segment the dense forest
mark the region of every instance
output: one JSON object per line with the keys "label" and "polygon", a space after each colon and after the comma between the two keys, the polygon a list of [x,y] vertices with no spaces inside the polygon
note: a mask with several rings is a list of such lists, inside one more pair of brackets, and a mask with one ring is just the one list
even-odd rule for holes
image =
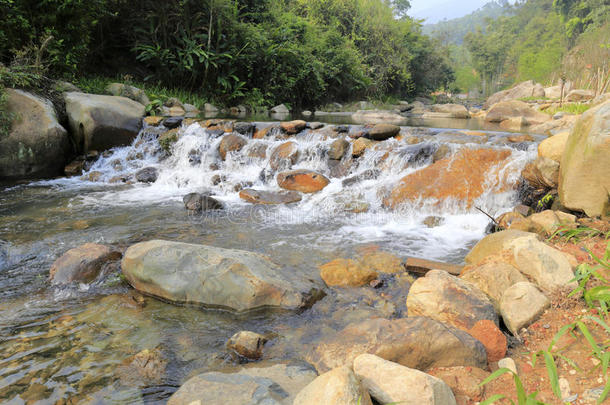
{"label": "dense forest", "polygon": [[[462,19],[439,23],[425,30],[449,47],[453,66],[456,73],[456,80],[452,86],[455,91],[481,90],[485,95],[516,82],[532,79],[545,84],[555,84],[561,77],[574,82],[577,87],[593,88],[608,80],[610,67],[610,0],[529,0],[518,2],[512,6],[505,2],[498,2],[493,6],[488,6]],[[465,27],[467,21],[470,28]]]}
{"label": "dense forest", "polygon": [[254,106],[284,102],[294,106],[312,106],[331,101],[356,100],[360,98],[407,97],[445,87],[453,80],[453,72],[446,50],[421,32],[421,24],[406,15],[410,3],[403,0],[124,0],[0,0],[0,61],[4,66],[4,84],[9,85],[7,72],[18,73],[33,65],[50,76],[70,80],[83,76],[122,77],[126,75],[140,81],[186,90],[223,104],[240,102]]}

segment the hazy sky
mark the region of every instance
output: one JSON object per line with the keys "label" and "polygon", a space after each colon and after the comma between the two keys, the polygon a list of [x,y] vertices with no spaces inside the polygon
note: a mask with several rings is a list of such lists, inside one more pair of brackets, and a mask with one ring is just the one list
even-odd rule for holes
{"label": "hazy sky", "polygon": [[491,0],[411,0],[411,9],[408,14],[417,18],[425,18],[427,23],[435,23],[445,18],[450,19],[460,17],[469,13],[479,8]]}

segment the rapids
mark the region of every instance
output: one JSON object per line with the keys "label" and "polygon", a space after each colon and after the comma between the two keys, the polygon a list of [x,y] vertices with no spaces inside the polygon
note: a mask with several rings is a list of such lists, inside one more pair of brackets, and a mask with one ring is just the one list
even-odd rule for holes
{"label": "rapids", "polygon": [[[84,176],[35,182],[4,188],[0,194],[0,399],[15,405],[29,400],[91,402],[162,403],[189,375],[232,366],[235,361],[225,353],[224,344],[233,333],[246,329],[276,336],[265,349],[265,357],[280,361],[299,357],[323,333],[371,316],[401,316],[408,282],[388,287],[386,300],[367,289],[327,289],[328,296],[303,313],[259,312],[244,314],[175,306],[135,294],[122,280],[119,268],[92,284],[63,287],[51,286],[47,280],[50,264],[66,250],[90,241],[124,247],[139,241],[160,238],[262,252],[280,264],[319,280],[317,266],[338,257],[352,258],[373,245],[401,257],[412,256],[460,264],[469,248],[483,236],[489,220],[484,214],[455,200],[440,205],[424,200],[392,211],[383,207],[382,200],[400,178],[432,163],[432,153],[444,140],[453,153],[461,147],[491,147],[511,150],[511,156],[502,178],[515,181],[526,163],[536,156],[536,142],[513,144],[505,142],[507,133],[488,131],[486,145],[455,143],[440,129],[402,128],[402,140],[390,139],[377,148],[370,148],[351,166],[343,157],[343,171],[330,167],[326,151],[334,140],[326,130],[307,131],[284,140],[278,131],[262,139],[250,140],[241,151],[229,153],[223,162],[217,153],[221,137],[195,123],[180,129],[181,135],[169,156],[158,147],[159,128],[145,127],[131,145],[103,153]],[[253,205],[238,198],[240,188],[279,191],[268,160],[272,150],[288,140],[296,143],[300,155],[292,169],[312,169],[329,177],[332,182],[319,193],[305,194],[299,203],[274,206]],[[493,216],[513,208],[517,198],[515,191],[499,193],[491,186],[474,204]],[[181,198],[189,192],[206,192],[224,203],[226,210],[193,215],[185,210]],[[138,375],[128,367],[133,355],[145,349],[158,350],[164,359],[158,375]],[[159,178],[152,184],[114,182],[117,176],[127,178],[144,167],[156,167]],[[267,158],[250,157],[253,148],[267,146]],[[344,180],[373,171],[377,177],[354,182]],[[428,228],[423,221],[430,216],[443,218],[438,226]],[[423,142],[412,145],[406,141],[416,135]],[[82,179],[93,173],[99,178],[94,182]],[[355,214],[353,207],[368,208]],[[349,132],[356,132],[359,126],[349,126]]]}

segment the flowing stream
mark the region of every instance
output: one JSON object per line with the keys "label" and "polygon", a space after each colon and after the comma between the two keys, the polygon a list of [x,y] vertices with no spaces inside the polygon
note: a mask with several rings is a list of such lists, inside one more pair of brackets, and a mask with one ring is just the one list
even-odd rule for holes
{"label": "flowing stream", "polygon": [[[435,129],[404,127],[402,140],[392,139],[366,151],[357,161],[346,157],[330,166],[326,151],[334,140],[328,129],[305,132],[285,140],[278,131],[260,140],[251,139],[241,151],[229,153],[223,162],[218,155],[219,136],[196,123],[179,129],[181,134],[169,157],[158,147],[159,128],[145,127],[131,146],[112,149],[95,161],[87,173],[94,182],[77,177],[35,182],[0,189],[0,401],[11,404],[32,403],[163,403],[188,377],[200,372],[226,368],[237,364],[224,347],[226,340],[240,329],[269,334],[274,338],[265,347],[265,358],[277,361],[299,358],[318,338],[351,322],[377,316],[388,317],[404,316],[408,281],[389,283],[382,298],[372,288],[326,289],[327,296],[305,312],[260,311],[244,314],[177,306],[137,294],[123,281],[117,264],[91,285],[53,286],[48,282],[48,271],[54,260],[67,250],[88,242],[110,244],[123,248],[142,240],[165,239],[262,252],[283,266],[290,266],[320,281],[318,266],[338,257],[353,258],[375,247],[402,257],[412,256],[460,264],[471,246],[483,236],[489,221],[484,214],[455,200],[441,205],[422,200],[394,211],[383,208],[382,200],[400,178],[432,163],[433,152],[444,143],[452,153],[463,147],[491,147],[511,150],[510,164],[505,168],[505,179],[517,179],[523,166],[536,155],[536,142],[510,144],[502,132],[485,132],[486,145],[469,142],[480,137]],[[295,142],[300,154],[292,169],[311,169],[327,175],[332,182],[320,192],[304,195],[300,202],[287,205],[253,205],[239,199],[239,188],[279,191],[269,160],[272,150],[287,140]],[[474,204],[494,216],[513,208],[517,198],[515,191],[499,192],[490,188]],[[186,193],[205,191],[224,203],[226,210],[193,214],[185,210],[181,199]],[[150,374],[134,372],[129,365],[132,357],[143,350],[156,351],[162,359]],[[143,167],[156,167],[159,178],[152,184],[115,182],[117,178],[128,177]],[[435,217],[436,226],[425,225],[428,217]],[[409,144],[415,135],[422,142]],[[357,125],[348,127],[349,132],[358,131]],[[266,148],[266,157],[256,157]],[[350,180],[360,174],[362,181]]]}

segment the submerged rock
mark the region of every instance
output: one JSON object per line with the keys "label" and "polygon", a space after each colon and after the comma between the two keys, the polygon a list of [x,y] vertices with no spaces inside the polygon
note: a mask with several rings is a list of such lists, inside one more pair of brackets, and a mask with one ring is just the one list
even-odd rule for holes
{"label": "submerged rock", "polygon": [[487,367],[487,356],[485,347],[468,333],[426,317],[410,317],[391,320],[378,318],[351,324],[335,334],[322,338],[308,354],[307,358],[320,373],[345,364],[351,364],[358,355],[365,353],[374,354],[384,359],[412,368],[423,370],[433,367],[453,366],[462,365],[481,367]]}
{"label": "submerged rock", "polygon": [[346,366],[342,366],[327,372],[319,376],[302,390],[298,394],[295,399],[293,405],[310,405],[314,404],[335,405],[373,405],[368,393],[362,386],[350,367]]}
{"label": "submerged rock", "polygon": [[53,284],[65,284],[73,282],[90,282],[97,278],[102,270],[104,265],[110,261],[121,259],[121,253],[103,245],[91,243],[88,243],[69,250],[56,260],[50,268],[49,277]]}
{"label": "submerged rock", "polygon": [[187,210],[197,212],[211,210],[220,210],[225,208],[222,203],[212,197],[198,193],[189,193],[183,197],[183,202]]}
{"label": "submerged rock", "polygon": [[241,311],[267,307],[278,307],[288,309],[296,309],[308,306],[320,296],[320,291],[312,281],[290,270],[283,270],[266,256],[247,251],[159,240],[137,243],[126,250],[121,264],[123,272],[128,282],[139,291],[174,302],[214,307],[221,307]]}
{"label": "submerged rock", "polygon": [[227,343],[227,348],[242,357],[253,360],[259,360],[262,356],[263,347],[267,340],[265,337],[257,333],[249,331],[240,331],[232,336]]}
{"label": "submerged rock", "polygon": [[292,171],[282,172],[277,175],[277,184],[282,188],[289,190],[297,191],[305,193],[312,193],[320,191],[330,183],[329,179],[319,173],[309,170],[294,170]]}
{"label": "submerged rock", "polygon": [[447,384],[439,378],[432,376],[421,371],[409,368],[393,362],[388,361],[371,354],[363,354],[355,358],[353,365],[354,372],[361,380],[363,385],[377,402],[382,404],[395,403],[430,405],[451,405],[456,403],[453,393]]}
{"label": "submerged rock", "polygon": [[239,194],[240,198],[254,204],[286,204],[301,201],[301,195],[297,192],[293,191],[277,192],[256,190],[248,188],[241,190]]}

